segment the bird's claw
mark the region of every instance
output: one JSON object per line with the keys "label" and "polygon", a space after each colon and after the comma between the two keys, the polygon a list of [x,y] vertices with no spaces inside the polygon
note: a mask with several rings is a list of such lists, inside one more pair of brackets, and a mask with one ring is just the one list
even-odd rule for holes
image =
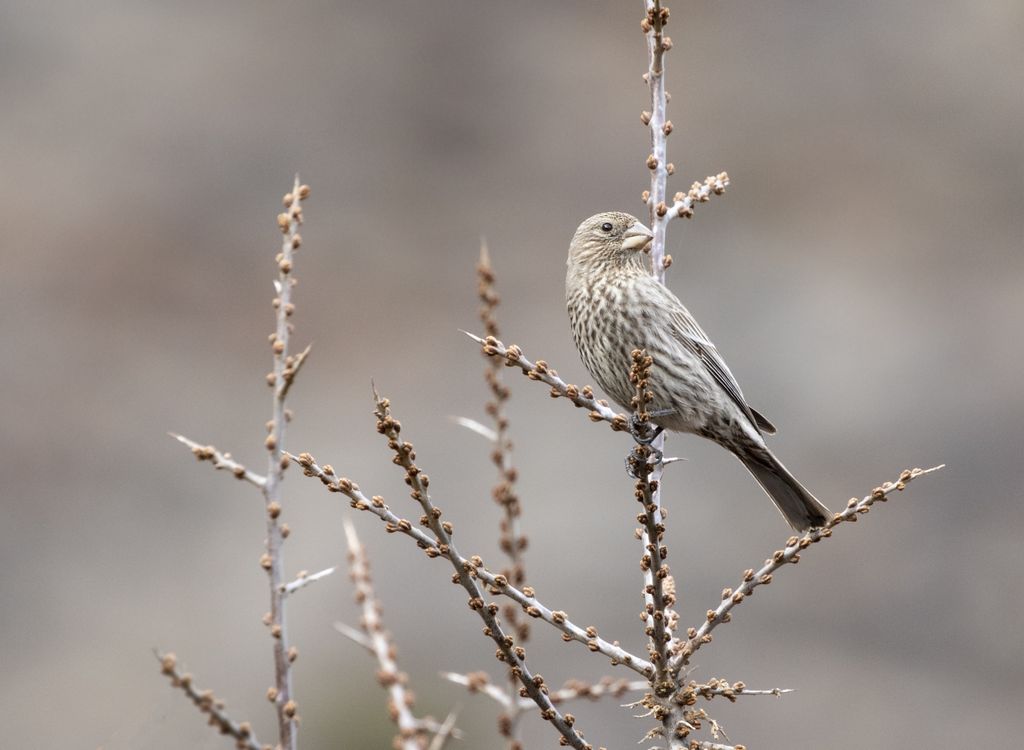
{"label": "bird's claw", "polygon": [[664,428],[661,426],[652,424],[651,420],[670,415],[676,412],[674,409],[661,409],[648,412],[645,419],[641,420],[635,412],[630,418],[629,423],[630,433],[636,442],[642,445],[650,445],[662,432]]}
{"label": "bird's claw", "polygon": [[641,479],[646,477],[652,469],[660,465],[663,460],[663,452],[657,449],[647,446],[645,451],[635,450],[625,457],[625,463],[627,474],[634,479]]}

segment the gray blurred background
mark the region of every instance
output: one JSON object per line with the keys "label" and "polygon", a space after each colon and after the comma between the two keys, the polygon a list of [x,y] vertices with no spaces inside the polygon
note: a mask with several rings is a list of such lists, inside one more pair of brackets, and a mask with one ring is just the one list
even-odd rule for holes
{"label": "gray blurred background", "polygon": [[[228,748],[160,674],[150,648],[170,649],[266,741],[272,741],[270,641],[259,619],[266,607],[261,500],[252,488],[199,465],[164,433],[178,430],[262,468],[273,256],[279,243],[274,219],[295,170],[313,187],[297,270],[297,343],[316,343],[291,402],[297,415],[286,446],[312,452],[410,514],[410,500],[370,417],[370,377],[393,401],[465,552],[498,562],[488,446],[447,417],[483,417],[482,358],[457,329],[477,330],[474,265],[485,234],[497,269],[503,334],[577,383],[587,380],[569,337],[563,304],[564,251],[579,220],[604,209],[640,211],[647,149],[641,2],[118,2],[0,5],[0,223],[0,325],[3,429],[0,615],[4,748]],[[670,229],[671,284],[717,342],[752,402],[781,427],[772,444],[789,467],[833,509],[911,466],[949,465],[811,553],[741,608],[698,660],[695,674],[798,689],[788,697],[711,706],[733,740],[755,748],[982,746],[1020,739],[1024,698],[1022,440],[1024,6],[1014,0],[676,2],[668,67],[675,189],[727,169],[732,190]],[[642,651],[634,501],[621,464],[629,442],[509,371],[530,580],[546,602]],[[386,615],[424,712],[440,716],[461,704],[466,750],[496,747],[493,704],[438,680],[437,670],[500,670],[446,568],[360,515]],[[751,479],[723,450],[694,438],[673,438],[671,450],[690,459],[668,471],[669,545],[686,621],[696,621],[740,575],[788,537],[787,527]],[[296,597],[290,610],[303,747],[389,747],[392,731],[369,656],[331,630],[332,620],[359,621],[347,577],[339,574]],[[288,570],[316,569],[343,562],[342,502],[294,473],[287,482]],[[602,676],[611,666],[536,626],[528,657],[549,682]],[[594,744],[633,748],[648,726],[612,701],[572,709]],[[554,747],[555,735],[534,717],[524,724],[529,747]]]}

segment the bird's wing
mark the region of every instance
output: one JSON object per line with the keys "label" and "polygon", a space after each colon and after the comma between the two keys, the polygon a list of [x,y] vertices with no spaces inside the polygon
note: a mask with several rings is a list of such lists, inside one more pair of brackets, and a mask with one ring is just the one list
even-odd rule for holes
{"label": "bird's wing", "polygon": [[709,339],[707,335],[685,308],[672,311],[671,317],[672,331],[675,338],[701,361],[714,380],[757,428],[767,434],[773,434],[777,431],[772,423],[748,405],[736,380],[728,368],[715,346]]}

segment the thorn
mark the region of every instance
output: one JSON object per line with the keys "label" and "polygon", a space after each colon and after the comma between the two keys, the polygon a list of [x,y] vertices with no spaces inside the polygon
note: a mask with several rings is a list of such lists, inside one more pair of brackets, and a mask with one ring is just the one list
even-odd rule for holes
{"label": "thorn", "polygon": [[458,416],[449,416],[449,420],[463,427],[480,435],[491,442],[497,442],[498,436],[494,430],[470,418]]}

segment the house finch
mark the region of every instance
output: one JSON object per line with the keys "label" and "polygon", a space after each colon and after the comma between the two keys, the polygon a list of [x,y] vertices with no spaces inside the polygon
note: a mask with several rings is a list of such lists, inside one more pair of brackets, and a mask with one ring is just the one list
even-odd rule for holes
{"label": "house finch", "polygon": [[753,475],[792,527],[800,531],[823,525],[831,513],[803,487],[767,448],[763,435],[777,432],[770,422],[746,403],[738,384],[709,338],[675,295],[651,274],[649,255],[644,252],[653,238],[651,231],[630,214],[610,212],[594,215],[579,226],[570,245],[567,262],[566,301],[573,335],[584,364],[601,388],[620,406],[628,410],[635,390],[629,380],[632,350],[645,349],[654,361],[647,380],[654,399],[649,408],[652,421],[661,429],[693,433],[716,442],[736,456]]}

